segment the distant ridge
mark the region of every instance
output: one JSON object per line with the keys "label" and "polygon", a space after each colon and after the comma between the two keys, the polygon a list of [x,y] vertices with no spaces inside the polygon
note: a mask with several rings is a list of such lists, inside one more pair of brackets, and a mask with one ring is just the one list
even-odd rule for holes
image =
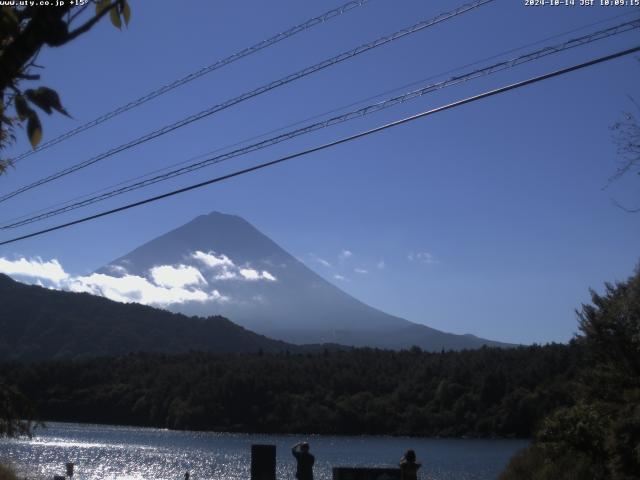
{"label": "distant ridge", "polygon": [[[206,281],[209,288],[213,287],[231,300],[225,303],[209,302],[187,302],[169,305],[168,309],[190,315],[207,316],[217,314],[230,318],[234,322],[267,336],[296,344],[325,343],[398,349],[416,346],[432,351],[478,348],[484,345],[507,347],[511,345],[484,339],[471,335],[458,335],[447,333],[382,312],[359,301],[325,280],[291,255],[241,217],[216,212],[201,216],[144,244],[100,269],[98,273],[118,275],[118,271],[149,278],[152,268],[160,266],[183,266],[197,269]],[[242,277],[218,265],[212,268],[193,256],[196,252],[209,253],[218,259],[225,258],[238,270],[242,268],[274,277],[272,281],[243,281]]]}
{"label": "distant ridge", "polygon": [[197,350],[218,353],[241,353],[298,351],[298,347],[264,337],[247,330],[222,317],[197,318],[137,304],[124,304],[84,293],[63,292],[17,282],[0,273],[0,302],[2,306],[0,316],[0,361],[15,360],[40,360],[122,355],[137,352],[182,353]]}

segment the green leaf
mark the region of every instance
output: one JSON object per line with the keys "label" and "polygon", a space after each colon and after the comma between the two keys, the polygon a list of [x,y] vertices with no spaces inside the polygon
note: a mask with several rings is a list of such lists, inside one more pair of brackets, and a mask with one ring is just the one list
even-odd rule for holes
{"label": "green leaf", "polygon": [[131,15],[131,10],[129,5],[127,1],[125,0],[124,3],[122,14],[126,26],[127,25],[128,26],[130,21]]}
{"label": "green leaf", "polygon": [[42,127],[39,119],[36,113],[32,111],[27,124],[27,132],[32,148],[35,149],[40,142],[42,138]]}
{"label": "green leaf", "polygon": [[48,101],[40,95],[39,96],[38,91],[31,89],[27,89],[24,93],[28,100],[30,101],[48,114],[52,114],[52,108]]}
{"label": "green leaf", "polygon": [[111,22],[116,28],[121,29],[122,25],[121,19],[119,14],[116,8],[112,8],[110,12],[110,16]]}
{"label": "green leaf", "polygon": [[16,112],[20,120],[23,121],[30,115],[31,109],[29,108],[25,99],[22,95],[16,95],[14,102]]}
{"label": "green leaf", "polygon": [[66,116],[71,117],[62,105],[59,96],[56,91],[47,87],[40,87],[35,90],[30,89],[24,92],[29,100],[50,115],[53,109]]}
{"label": "green leaf", "polygon": [[110,0],[99,0],[96,4],[96,15],[97,15],[101,14],[104,10],[110,6]]}

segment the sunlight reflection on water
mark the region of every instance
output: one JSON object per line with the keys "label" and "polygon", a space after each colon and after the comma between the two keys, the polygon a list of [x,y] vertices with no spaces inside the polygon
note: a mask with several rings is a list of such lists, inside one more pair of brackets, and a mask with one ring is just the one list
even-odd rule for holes
{"label": "sunlight reflection on water", "polygon": [[[72,460],[76,465],[74,480],[121,479],[125,480],[170,479],[181,480],[188,469],[193,480],[249,479],[250,475],[250,445],[256,443],[277,444],[278,479],[294,479],[294,466],[290,451],[291,445],[303,438],[284,435],[259,435],[169,431],[160,429],[55,423],[51,423],[31,440],[0,441],[0,458],[10,460],[21,475],[51,479],[64,473],[64,464]],[[525,440],[460,440],[377,437],[351,437],[307,436],[316,457],[315,479],[330,480],[332,466],[394,466],[406,448],[414,448],[423,462],[421,478],[429,480],[482,480],[495,479],[515,452],[527,445]]]}

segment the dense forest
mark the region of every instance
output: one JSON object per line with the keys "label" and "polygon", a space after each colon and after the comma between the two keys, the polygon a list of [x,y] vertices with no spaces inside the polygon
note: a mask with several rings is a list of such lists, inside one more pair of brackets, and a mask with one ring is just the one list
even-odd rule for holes
{"label": "dense forest", "polygon": [[399,352],[370,349],[332,351],[316,354],[265,354],[219,355],[195,352],[176,356],[140,353],[122,357],[26,364],[4,364],[0,369],[35,405],[36,410],[44,420],[111,423],[202,430],[259,432],[301,432],[349,434],[399,434],[437,436],[530,436],[542,418],[557,407],[569,404],[571,386],[581,355],[577,346],[550,345],[511,349],[483,348],[475,351],[428,353],[416,348]]}

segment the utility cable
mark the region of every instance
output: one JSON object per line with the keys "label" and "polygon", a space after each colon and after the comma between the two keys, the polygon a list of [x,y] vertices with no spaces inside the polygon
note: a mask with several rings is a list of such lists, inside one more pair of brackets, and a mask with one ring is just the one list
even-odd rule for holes
{"label": "utility cable", "polygon": [[553,54],[636,29],[640,27],[640,19],[635,19],[604,30],[596,31],[586,35],[524,54],[508,61],[504,61],[435,83],[427,85],[415,90],[335,116],[331,118],[308,125],[223,154],[219,155],[128,185],[67,205],[0,226],[1,230],[16,228],[52,217],[166,180],[215,164],[265,148],[299,136],[374,113],[420,97],[432,92],[505,70]]}
{"label": "utility cable", "polygon": [[31,217],[55,208],[68,205],[110,190],[169,170],[176,167],[190,163],[207,156],[233,148],[306,123],[382,97],[405,90],[430,80],[437,79],[464,69],[484,63],[552,40],[624,17],[637,14],[635,11],[628,11],[543,38],[466,64],[394,88],[332,109],[252,136],[214,149],[209,151],[146,173],[129,178],[91,192],[77,196],[31,212],[7,219],[4,223],[7,224]]}
{"label": "utility cable", "polygon": [[262,41],[206,66],[168,84],[162,86],[130,102],[66,132],[42,144],[38,148],[26,151],[14,158],[12,162],[17,163],[27,157],[59,143],[93,127],[101,124],[127,111],[137,107],[172,90],[241,59],[293,36],[366,4],[371,0],[355,0],[346,3],[337,8],[333,9]]}
{"label": "utility cable", "polygon": [[367,43],[289,75],[228,100],[166,126],[79,163],[36,181],[4,195],[0,196],[1,203],[20,194],[75,172],[128,149],[161,136],[249,99],[349,59],[368,51],[422,30],[492,2],[493,0],[477,0],[473,2],[465,4],[453,10],[439,15],[430,19],[419,22],[409,27]]}
{"label": "utility cable", "polygon": [[55,208],[63,206],[94,196],[98,194],[169,170],[176,167],[190,163],[213,154],[251,142],[288,129],[347,109],[391,94],[399,92],[431,80],[439,78],[489,61],[516,52],[592,27],[606,23],[619,18],[636,14],[635,10],[619,14],[541,39],[470,63],[436,74],[412,82],[332,109],[252,136],[189,158],[116,183],[85,194],[79,195],[68,200],[58,202],[50,206],[5,220],[5,224],[28,218]]}
{"label": "utility cable", "polygon": [[48,233],[117,213],[167,198],[256,171],[264,169],[293,159],[298,158],[383,131],[412,121],[467,104],[569,73],[631,54],[640,51],[640,46],[631,48],[568,67],[495,89],[416,114],[346,137],[267,162],[256,165],[195,184],[109,210],[7,240],[0,242],[1,246]]}

